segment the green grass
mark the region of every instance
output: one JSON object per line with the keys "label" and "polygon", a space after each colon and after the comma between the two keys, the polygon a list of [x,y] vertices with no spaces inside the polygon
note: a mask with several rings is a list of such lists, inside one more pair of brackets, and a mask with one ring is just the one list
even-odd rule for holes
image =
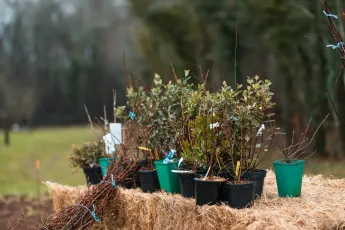
{"label": "green grass", "polygon": [[[35,166],[36,159],[40,160],[40,164],[41,168],[40,173],[41,181],[54,181],[62,184],[75,185],[85,184],[85,178],[82,170],[78,170],[78,172],[74,173],[75,169],[71,168],[69,164],[68,156],[71,150],[72,144],[80,145],[84,142],[97,139],[88,126],[84,126],[80,127],[72,126],[71,127],[55,128],[43,128],[34,130],[30,133],[11,133],[11,145],[8,147],[4,146],[2,140],[3,136],[0,134],[0,179],[1,183],[0,188],[0,195],[11,194],[22,194],[35,195],[37,188],[37,174]],[[41,184],[40,189],[42,193],[46,191],[45,187]]]}
{"label": "green grass", "polygon": [[[36,159],[41,160],[41,172],[40,170],[41,181],[51,181],[69,185],[78,185],[85,184],[85,178],[82,169],[73,174],[75,170],[69,166],[68,154],[70,153],[72,144],[80,145],[85,141],[95,140],[95,136],[87,126],[83,127],[71,126],[73,127],[49,128],[43,128],[35,130],[31,133],[11,133],[11,145],[8,147],[4,146],[2,140],[3,136],[0,134],[0,196],[8,194],[26,194],[32,196],[36,194],[37,184],[37,176],[35,166]],[[345,177],[345,161],[328,161],[314,158],[307,161],[305,172],[308,174],[323,174],[327,176]],[[260,166],[260,168],[272,168],[272,162],[280,157],[276,155],[269,155]],[[46,192],[45,186],[41,184],[40,187],[41,193]]]}

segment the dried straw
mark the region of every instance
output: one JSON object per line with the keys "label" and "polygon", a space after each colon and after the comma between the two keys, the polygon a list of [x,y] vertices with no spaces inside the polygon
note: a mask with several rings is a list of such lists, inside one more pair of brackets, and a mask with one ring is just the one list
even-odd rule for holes
{"label": "dried straw", "polygon": [[[93,229],[152,229],[156,230],[167,229],[184,229],[188,230],[197,229],[314,229],[341,229],[345,228],[345,201],[344,197],[345,191],[345,179],[334,179],[326,178],[321,175],[313,176],[303,176],[302,198],[278,198],[275,177],[273,172],[269,171],[266,178],[263,197],[255,202],[255,206],[249,209],[238,210],[230,208],[225,205],[219,206],[208,206],[196,207],[194,199],[186,199],[179,195],[171,195],[163,192],[159,192],[152,194],[142,193],[139,189],[133,190],[129,190],[120,188],[117,192],[117,198],[110,201],[105,208],[105,212],[99,223],[93,225]],[[59,200],[62,208],[69,204],[72,198],[64,200],[60,198],[67,196],[73,197],[73,194],[79,195],[80,190],[76,187],[73,193],[70,187],[63,191],[66,186],[59,186],[55,184],[49,187],[49,189],[54,201]]]}
{"label": "dried straw", "polygon": [[64,185],[60,185],[56,183],[48,181],[42,183],[47,186],[50,194],[50,196],[53,202],[53,206],[54,212],[58,212],[62,209],[74,203],[79,198],[86,187],[87,186],[83,186],[73,187]]}

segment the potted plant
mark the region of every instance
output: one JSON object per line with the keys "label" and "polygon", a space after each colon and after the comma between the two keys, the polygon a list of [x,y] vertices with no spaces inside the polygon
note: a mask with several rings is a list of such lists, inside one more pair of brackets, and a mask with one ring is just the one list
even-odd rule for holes
{"label": "potted plant", "polygon": [[[141,167],[138,171],[140,179],[140,185],[141,189],[145,192],[150,192],[148,193],[154,192],[160,189],[160,186],[158,178],[157,172],[154,166],[153,161],[155,157],[152,153],[151,149],[149,149],[145,147],[138,147],[138,149],[146,152],[146,158],[142,163]],[[156,157],[158,157],[158,155],[156,152]]]}
{"label": "potted plant", "polygon": [[153,86],[147,93],[142,86],[134,88],[130,86],[127,90],[127,96],[128,100],[127,105],[133,118],[144,128],[147,135],[147,144],[148,148],[157,150],[160,160],[156,160],[154,163],[157,171],[161,189],[162,189],[168,192],[180,192],[180,188],[178,176],[171,172],[172,169],[177,169],[178,159],[163,160],[171,153],[172,150],[177,157],[180,148],[177,144],[177,139],[182,135],[181,130],[181,126],[183,117],[182,112],[182,107],[184,103],[180,103],[182,98],[188,98],[188,94],[192,92],[192,85],[188,85],[186,77],[181,79],[175,76],[175,82],[170,81],[166,84],[164,84],[160,76],[156,74],[153,80]]}
{"label": "potted plant", "polygon": [[233,142],[236,143],[234,159],[229,159],[225,154],[225,164],[230,164],[227,168],[232,170],[237,161],[240,161],[241,167],[242,178],[252,181],[256,181],[255,186],[255,197],[261,196],[263,190],[264,180],[266,176],[266,170],[258,169],[257,168],[267,154],[273,142],[273,137],[276,129],[275,125],[274,114],[269,111],[276,105],[272,101],[273,94],[270,90],[271,81],[267,80],[259,80],[258,76],[247,79],[247,87],[238,84],[235,91],[224,83],[222,88],[218,94],[220,99],[219,106],[223,109],[219,109],[220,113],[225,113],[223,115],[224,119],[223,123],[235,133]]}
{"label": "potted plant", "polygon": [[177,168],[178,169],[172,170],[172,173],[174,173],[178,176],[180,185],[181,193],[182,196],[188,198],[194,198],[195,196],[195,184],[194,180],[196,172],[195,167],[190,162],[186,161],[185,162],[183,157],[181,157],[178,163]]}
{"label": "potted plant", "polygon": [[242,170],[241,163],[246,157],[243,146],[246,146],[249,138],[245,138],[249,135],[242,131],[244,129],[236,130],[236,127],[226,124],[225,123],[223,127],[225,137],[224,137],[222,145],[232,162],[225,164],[226,169],[230,172],[234,172],[233,177],[232,175],[233,180],[228,180],[225,184],[227,201],[229,206],[235,208],[241,208],[250,207],[254,204],[255,190],[255,181],[250,180],[242,178],[243,171]]}
{"label": "potted plant", "polygon": [[[217,146],[217,133],[214,128],[212,128],[213,121],[211,121],[213,116],[211,116],[211,119],[207,119],[207,117],[200,116],[195,120],[196,126],[192,125],[193,129],[195,143],[194,148],[195,157],[196,161],[201,163],[200,167],[208,163],[208,170],[205,175],[202,175],[194,178],[195,184],[195,196],[197,205],[203,205],[207,204],[212,205],[218,203],[221,186],[225,179],[221,177],[214,175],[213,168],[216,164],[220,149]],[[197,144],[200,147],[196,147]]]}
{"label": "potted plant", "polygon": [[[304,132],[300,136],[296,141],[295,138],[295,133],[293,132],[292,140],[290,145],[286,147],[285,145],[281,146],[282,145],[277,144],[279,151],[283,158],[282,160],[277,160],[273,162],[275,172],[278,191],[279,197],[300,197],[301,195],[302,182],[304,170],[304,166],[305,160],[313,155],[315,151],[308,155],[306,155],[307,148],[312,142],[317,132],[321,126],[329,116],[329,113],[316,129],[310,140],[308,137],[308,133],[311,120],[309,122]],[[303,155],[305,159],[300,159]],[[284,140],[284,145],[286,143]]]}
{"label": "potted plant", "polygon": [[73,147],[72,152],[69,157],[71,162],[71,167],[82,168],[86,177],[87,184],[98,184],[102,180],[101,167],[97,163],[99,158],[103,157],[105,155],[104,150],[104,142],[100,140],[93,142],[84,143],[82,147],[78,149],[74,144]]}
{"label": "potted plant", "polygon": [[195,191],[196,205],[204,205],[206,204],[213,205],[217,203],[219,199],[219,192],[221,184],[225,179],[214,175],[214,167],[217,163],[221,151],[219,137],[220,132],[219,125],[219,119],[214,112],[215,105],[215,100],[214,95],[209,93],[206,89],[204,84],[202,92],[202,102],[199,108],[199,115],[193,120],[189,121],[190,132],[189,135],[190,136],[184,144],[184,153],[188,155],[192,154],[195,162],[199,167],[207,167],[208,169],[205,175],[194,178],[195,184]]}
{"label": "potted plant", "polygon": [[[192,89],[193,85],[187,85],[188,76],[190,75],[188,70],[184,72],[186,78],[176,82],[177,87],[180,88],[179,92],[176,97],[175,103],[179,103],[179,112],[180,116],[169,117],[170,127],[176,130],[176,140],[177,145],[181,152],[181,157],[177,168],[171,172],[178,174],[181,190],[181,195],[187,198],[195,198],[195,184],[194,180],[196,173],[201,173],[205,175],[207,170],[206,165],[201,163],[194,155],[196,148],[193,135],[191,126],[195,125],[191,121],[196,119],[200,111],[200,106],[202,102],[202,95],[204,91],[204,85],[198,85],[194,90]],[[172,96],[177,94],[171,93]],[[175,129],[177,126],[180,130]],[[201,167],[205,170],[200,170]]]}

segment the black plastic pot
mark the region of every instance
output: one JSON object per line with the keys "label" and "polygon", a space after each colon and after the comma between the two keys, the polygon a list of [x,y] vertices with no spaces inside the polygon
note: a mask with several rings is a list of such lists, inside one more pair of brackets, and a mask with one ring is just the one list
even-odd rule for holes
{"label": "black plastic pot", "polygon": [[251,181],[248,181],[248,183],[239,184],[227,183],[226,185],[228,201],[228,205],[231,207],[240,209],[241,208],[245,208],[250,207],[252,206],[254,202],[255,188],[255,182]]}
{"label": "black plastic pot", "polygon": [[260,197],[261,197],[263,190],[265,177],[266,177],[267,172],[266,170],[256,169],[255,170],[249,171],[244,173],[241,178],[244,179],[251,181],[255,181],[255,198]]}
{"label": "black plastic pot", "polygon": [[214,205],[218,203],[219,190],[221,183],[222,182],[216,181],[205,181],[198,178],[194,178],[195,184],[195,191],[196,205],[204,205],[206,204],[210,205]]}
{"label": "black plastic pot", "polygon": [[157,171],[155,170],[140,170],[138,171],[140,178],[140,185],[142,190],[149,193],[154,192],[160,189],[160,186],[158,178]]}
{"label": "black plastic pot", "polygon": [[218,193],[218,201],[219,203],[224,202],[228,201],[227,200],[227,191],[226,189],[225,182],[221,182]]}
{"label": "black plastic pot", "polygon": [[86,177],[87,185],[92,185],[100,183],[102,179],[102,176],[101,167],[97,166],[96,167],[88,168],[83,168],[84,173]]}
{"label": "black plastic pot", "polygon": [[190,198],[194,198],[195,196],[195,181],[194,183],[195,174],[194,172],[179,170],[172,170],[172,172],[177,174],[179,178],[180,186],[181,190],[181,194],[183,197]]}

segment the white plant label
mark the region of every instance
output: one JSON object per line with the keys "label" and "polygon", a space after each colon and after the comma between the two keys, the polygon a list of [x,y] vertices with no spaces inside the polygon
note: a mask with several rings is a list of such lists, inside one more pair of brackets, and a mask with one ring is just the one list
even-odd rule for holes
{"label": "white plant label", "polygon": [[258,131],[256,136],[261,136],[263,132],[265,129],[265,125],[263,124],[262,123]]}
{"label": "white plant label", "polygon": [[109,133],[104,136],[103,135],[103,139],[105,144],[105,150],[107,154],[111,154],[111,153],[115,152],[115,145],[113,137],[112,139],[112,135],[113,134]]}
{"label": "white plant label", "polygon": [[110,132],[112,136],[113,142],[116,144],[121,144],[122,142],[122,124],[120,123],[110,123]]}

